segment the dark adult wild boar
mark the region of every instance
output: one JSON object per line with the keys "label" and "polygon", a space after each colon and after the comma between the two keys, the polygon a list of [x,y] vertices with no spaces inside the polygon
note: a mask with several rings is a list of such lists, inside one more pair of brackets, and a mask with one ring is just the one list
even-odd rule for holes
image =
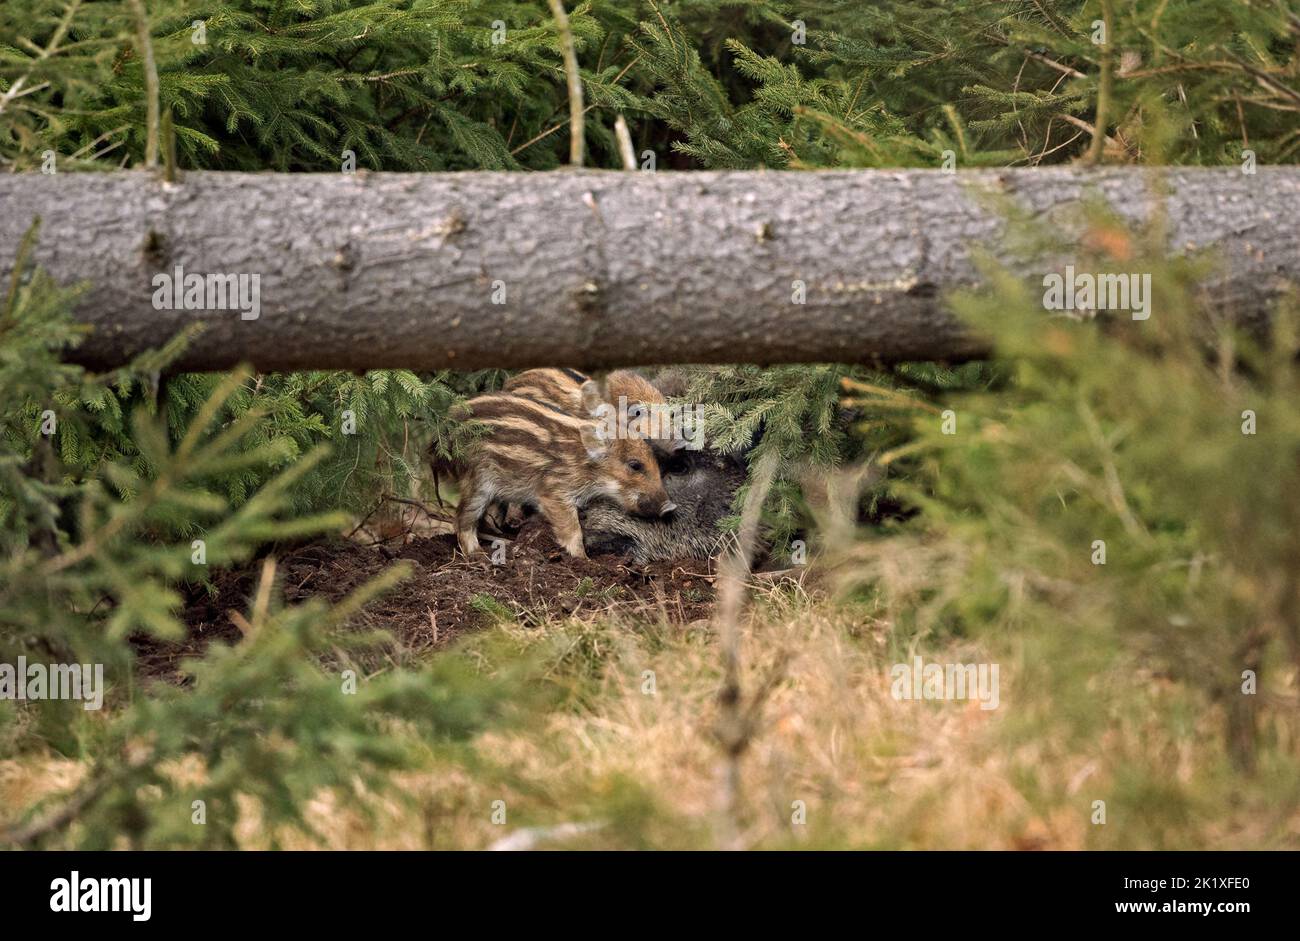
{"label": "dark adult wild boar", "polygon": [[[485,424],[488,433],[477,442],[459,469],[459,499],[456,521],[457,538],[466,556],[479,552],[477,527],[487,508],[496,501],[533,505],[550,524],[558,542],[574,557],[586,557],[578,510],[596,499],[608,500],[621,515],[659,520],[676,510],[665,491],[658,466],[649,445],[641,438],[608,438],[596,421],[571,415],[522,396],[498,393],[477,397],[464,405],[464,416]],[[581,393],[586,401],[595,402],[598,394],[593,383],[585,384]]]}
{"label": "dark adult wild boar", "polygon": [[627,553],[636,562],[677,559],[707,559],[715,553],[723,535],[716,524],[730,512],[733,497],[746,476],[742,459],[707,449],[697,451],[683,450],[661,464],[665,490],[677,509],[669,518],[651,521],[634,518],[606,502],[593,502],[582,511],[581,522],[586,547],[589,553]]}

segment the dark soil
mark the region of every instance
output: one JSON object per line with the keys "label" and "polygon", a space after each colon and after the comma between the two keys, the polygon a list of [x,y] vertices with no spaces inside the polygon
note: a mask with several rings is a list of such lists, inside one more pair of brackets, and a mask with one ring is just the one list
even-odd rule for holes
{"label": "dark soil", "polygon": [[[616,554],[572,560],[557,546],[544,522],[531,519],[508,546],[506,562],[496,566],[483,556],[471,561],[457,554],[454,536],[436,534],[401,544],[366,545],[342,539],[299,546],[277,557],[277,581],[286,604],[297,604],[315,596],[336,602],[400,558],[415,562],[415,574],[369,604],[354,621],[357,629],[389,631],[401,649],[414,654],[442,647],[467,632],[486,627],[502,616],[512,616],[524,624],[542,624],[546,619],[621,614],[684,624],[711,616],[714,597],[713,577],[705,561],[661,562],[637,565]],[[200,655],[211,641],[234,644],[242,637],[229,612],[246,613],[262,567],[261,559],[243,567],[213,571],[211,591],[205,584],[185,586],[184,620],[190,635],[178,644],[143,640],[137,646],[139,668],[144,677],[178,681],[180,660]]]}

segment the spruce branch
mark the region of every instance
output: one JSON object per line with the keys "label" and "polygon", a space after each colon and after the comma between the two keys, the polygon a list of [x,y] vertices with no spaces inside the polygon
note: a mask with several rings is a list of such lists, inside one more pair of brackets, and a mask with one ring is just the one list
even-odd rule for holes
{"label": "spruce branch", "polygon": [[65,10],[64,15],[49,42],[37,55],[36,63],[26,73],[15,80],[13,84],[0,97],[0,114],[2,114],[10,102],[17,98],[48,87],[49,82],[23,89],[35,70],[36,65],[54,55],[67,32],[82,0],[71,0]]}
{"label": "spruce branch", "polygon": [[176,136],[172,111],[170,107],[162,114],[161,131],[163,146],[163,161],[164,165],[163,178],[168,183],[176,182],[178,173],[176,146]]}
{"label": "spruce branch", "polygon": [[150,33],[148,16],[143,0],[128,0],[136,23],[138,45],[143,64],[146,99],[146,168],[154,169],[158,166],[160,149],[160,103],[159,80]]}
{"label": "spruce branch", "polygon": [[628,125],[623,115],[619,114],[616,118],[614,127],[622,161],[626,170],[633,170],[637,169],[635,152]]}
{"label": "spruce branch", "polygon": [[64,831],[130,773],[145,766],[147,762],[138,760],[116,770],[96,771],[89,776],[89,781],[73,792],[60,807],[37,819],[0,831],[0,846],[15,847],[22,849],[31,847],[44,838]]}
{"label": "spruce branch", "polygon": [[[510,151],[512,156],[517,154],[525,150],[571,123],[572,118],[570,117],[548,128],[526,141],[522,144],[517,146]],[[595,105],[588,105],[582,112],[583,115],[595,108]]]}
{"label": "spruce branch", "polygon": [[1102,53],[1095,116],[1095,126],[1090,147],[1085,157],[1085,165],[1095,165],[1101,162],[1107,140],[1107,125],[1111,103],[1114,66],[1114,51],[1115,40],[1114,33],[1113,0],[1101,0],[1103,27],[1105,34],[1104,46]]}
{"label": "spruce branch", "polygon": [[572,31],[562,0],[548,0],[559,34],[566,75],[570,110],[570,164],[576,168],[582,167],[584,160],[584,115],[583,92]]}

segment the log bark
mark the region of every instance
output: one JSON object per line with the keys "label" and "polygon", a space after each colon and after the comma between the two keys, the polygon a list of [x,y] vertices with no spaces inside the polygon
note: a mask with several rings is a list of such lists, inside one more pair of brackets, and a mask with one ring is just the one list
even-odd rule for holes
{"label": "log bark", "polygon": [[[143,172],[0,176],[0,265],[11,267],[20,238],[37,215],[43,219],[35,260],[60,281],[90,283],[76,314],[94,330],[70,358],[93,368],[116,367],[199,319],[206,325],[177,367],[209,371],[248,361],[261,370],[569,366],[591,368],[668,363],[956,360],[982,355],[986,345],[944,311],[943,293],[978,281],[971,250],[989,250],[1041,284],[1044,263],[1016,263],[1005,245],[1006,206],[1015,206],[1062,231],[1077,233],[1080,202],[1095,195],[1134,224],[1152,218],[1163,190],[1169,246],[1177,251],[1214,250],[1223,262],[1204,288],[1239,320],[1259,320],[1287,281],[1300,282],[1300,168],[1278,167],[1247,175],[1233,169],[1060,168],[943,173],[935,171],[617,173],[609,172],[291,175],[193,172],[171,185]],[[245,321],[236,310],[156,310],[154,276],[177,268],[191,274],[258,274],[261,315]],[[804,304],[793,303],[796,280],[807,285]]]}

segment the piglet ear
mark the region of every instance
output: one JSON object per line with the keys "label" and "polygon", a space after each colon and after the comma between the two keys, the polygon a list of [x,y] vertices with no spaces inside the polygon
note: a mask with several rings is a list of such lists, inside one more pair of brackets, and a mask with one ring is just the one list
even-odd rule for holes
{"label": "piglet ear", "polygon": [[588,459],[594,462],[602,460],[608,454],[608,445],[601,425],[584,423],[580,433],[582,443],[587,452]]}
{"label": "piglet ear", "polygon": [[580,386],[581,404],[583,412],[588,415],[597,416],[601,405],[604,404],[598,384],[592,380],[587,380]]}

